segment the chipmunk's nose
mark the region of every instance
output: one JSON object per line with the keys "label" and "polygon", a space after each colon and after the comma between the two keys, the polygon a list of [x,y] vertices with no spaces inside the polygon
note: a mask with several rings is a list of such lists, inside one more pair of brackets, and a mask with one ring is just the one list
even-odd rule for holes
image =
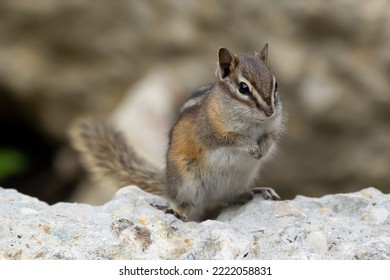
{"label": "chipmunk's nose", "polygon": [[274,113],[274,108],[272,107],[268,107],[265,111],[265,115],[268,117],[272,116]]}

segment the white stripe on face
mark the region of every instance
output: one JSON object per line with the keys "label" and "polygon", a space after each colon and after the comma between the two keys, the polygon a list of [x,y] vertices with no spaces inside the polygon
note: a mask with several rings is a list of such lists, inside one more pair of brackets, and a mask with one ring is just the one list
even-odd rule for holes
{"label": "white stripe on face", "polygon": [[[246,83],[249,87],[249,89],[253,96],[260,105],[264,108],[268,108],[268,106],[267,104],[257,90],[251,83],[251,82],[246,79],[240,75],[239,74],[238,79],[239,83],[242,82]],[[249,99],[251,98],[247,97],[245,98]]]}

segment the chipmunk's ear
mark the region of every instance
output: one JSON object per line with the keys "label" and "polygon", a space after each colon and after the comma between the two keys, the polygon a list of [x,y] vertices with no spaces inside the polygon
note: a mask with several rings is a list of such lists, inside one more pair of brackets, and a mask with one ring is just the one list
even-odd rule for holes
{"label": "chipmunk's ear", "polygon": [[255,52],[256,57],[260,59],[267,65],[268,57],[268,43],[267,42],[261,51],[259,52],[261,53]]}
{"label": "chipmunk's ear", "polygon": [[231,53],[228,49],[224,48],[220,48],[218,52],[218,68],[217,73],[220,78],[223,79],[230,75],[236,69],[238,62],[238,56],[233,53]]}

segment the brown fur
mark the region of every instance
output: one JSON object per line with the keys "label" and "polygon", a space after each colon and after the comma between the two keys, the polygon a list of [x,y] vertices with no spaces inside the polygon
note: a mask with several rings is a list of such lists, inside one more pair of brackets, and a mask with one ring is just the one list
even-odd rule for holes
{"label": "brown fur", "polygon": [[214,97],[214,101],[211,97],[206,104],[206,116],[208,119],[210,125],[210,129],[213,130],[213,135],[217,138],[222,138],[226,137],[227,132],[231,131],[231,130],[227,125],[224,120],[219,103],[216,99],[216,97]]}
{"label": "brown fur", "polygon": [[187,112],[181,119],[174,128],[171,135],[172,138],[170,146],[171,148],[168,154],[168,160],[172,162],[175,166],[180,174],[185,177],[191,177],[193,180],[193,169],[202,169],[203,167],[204,155],[205,151],[199,140],[196,131],[196,127],[192,124],[196,121],[194,119],[195,115]]}

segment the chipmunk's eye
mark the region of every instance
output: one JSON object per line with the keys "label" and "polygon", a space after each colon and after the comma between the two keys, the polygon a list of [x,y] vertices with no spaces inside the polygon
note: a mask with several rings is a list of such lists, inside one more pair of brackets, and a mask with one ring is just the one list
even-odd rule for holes
{"label": "chipmunk's eye", "polygon": [[239,88],[238,89],[241,94],[248,95],[250,92],[249,86],[244,82],[240,82],[239,84]]}

